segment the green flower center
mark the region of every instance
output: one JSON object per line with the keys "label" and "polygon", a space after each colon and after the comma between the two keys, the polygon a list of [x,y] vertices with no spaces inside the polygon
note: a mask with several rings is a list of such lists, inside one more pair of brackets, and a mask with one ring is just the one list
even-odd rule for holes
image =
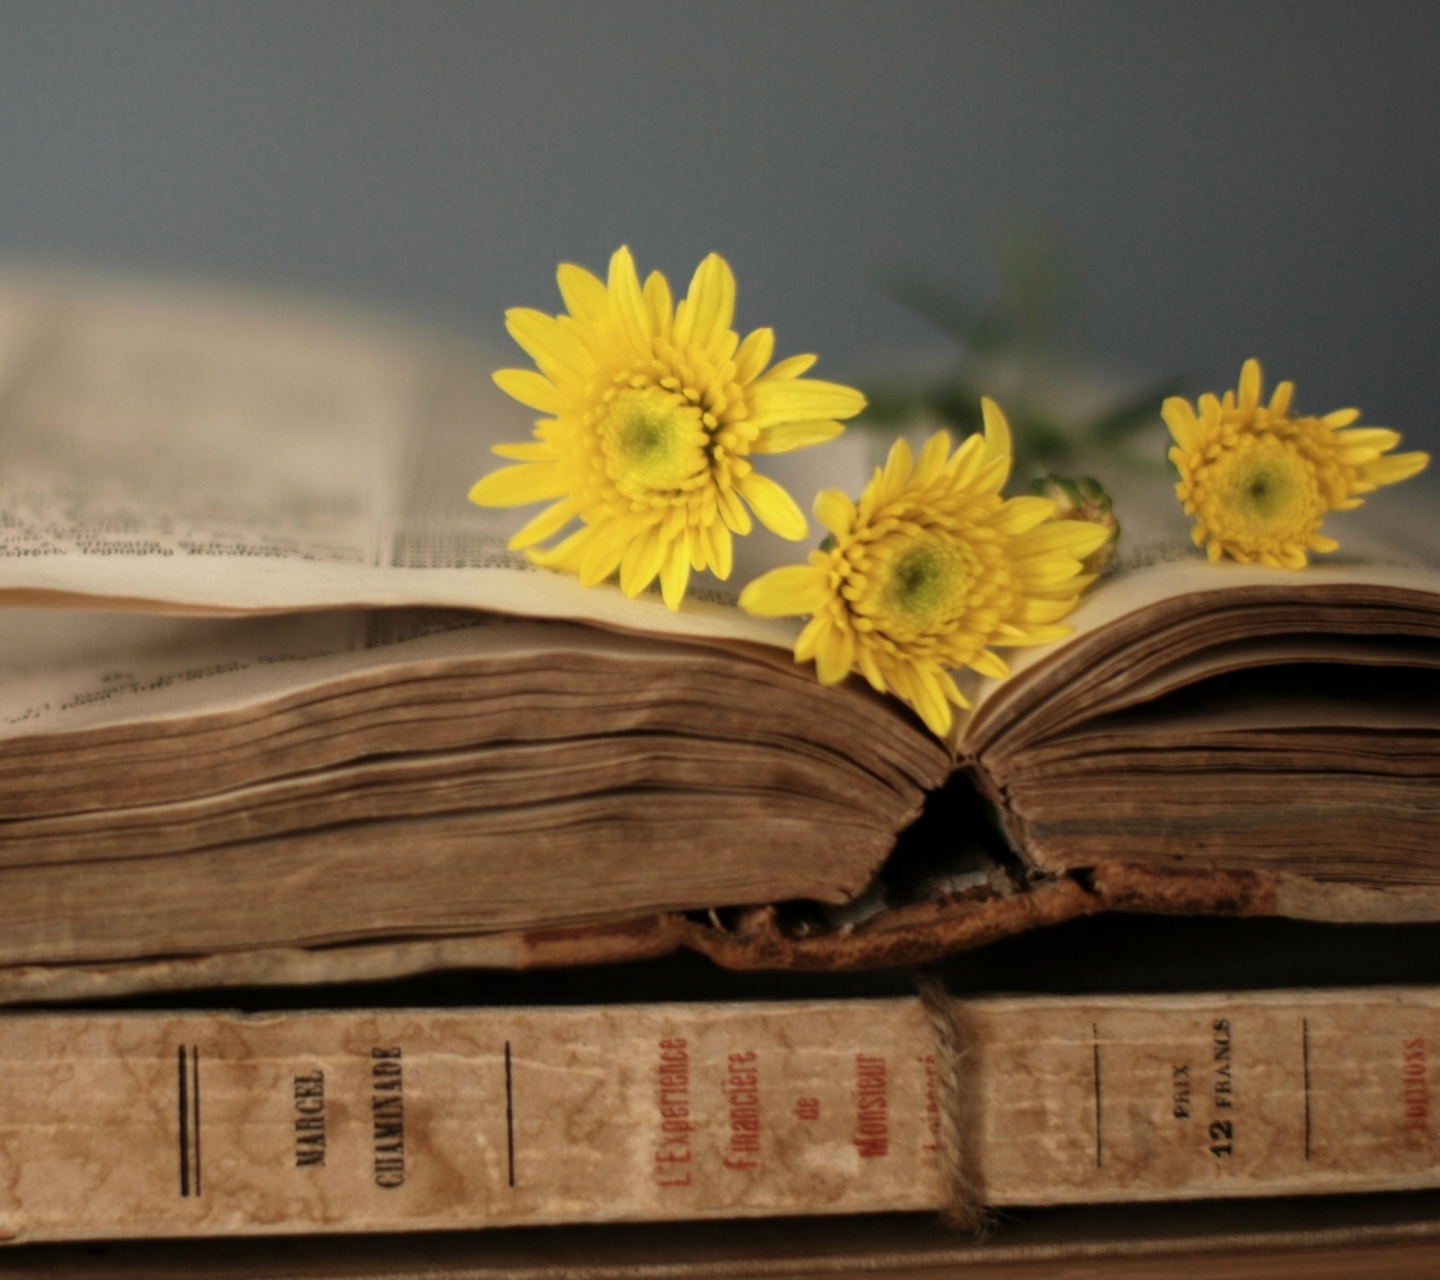
{"label": "green flower center", "polygon": [[912,544],[894,559],[884,593],[885,603],[917,633],[937,632],[964,611],[976,574],[965,548],[953,542],[927,539]]}
{"label": "green flower center", "polygon": [[680,489],[707,471],[708,462],[705,451],[707,440],[698,411],[677,396],[655,389],[625,391],[615,397],[599,430],[608,471],[618,487],[629,496]]}
{"label": "green flower center", "polygon": [[1273,438],[1256,440],[1251,447],[1239,449],[1221,461],[1217,468],[1215,491],[1228,515],[1227,522],[1235,532],[1253,538],[1294,537],[1312,527],[1322,509],[1313,470],[1294,449]]}
{"label": "green flower center", "polygon": [[1291,488],[1288,477],[1279,466],[1263,465],[1254,470],[1244,481],[1241,502],[1255,519],[1269,519],[1287,506]]}

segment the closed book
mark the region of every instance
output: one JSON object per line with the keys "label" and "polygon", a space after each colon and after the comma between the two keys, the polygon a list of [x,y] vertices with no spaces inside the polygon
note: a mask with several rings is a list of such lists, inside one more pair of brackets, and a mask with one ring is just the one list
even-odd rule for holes
{"label": "closed book", "polygon": [[9,1241],[475,1229],[482,1227],[932,1211],[975,1228],[1010,1207],[1425,1190],[1440,1185],[1432,1111],[1440,1027],[1440,989],[1408,987],[1144,996],[917,998],[265,1013],[113,1011],[10,1013],[0,1023],[0,1230]]}

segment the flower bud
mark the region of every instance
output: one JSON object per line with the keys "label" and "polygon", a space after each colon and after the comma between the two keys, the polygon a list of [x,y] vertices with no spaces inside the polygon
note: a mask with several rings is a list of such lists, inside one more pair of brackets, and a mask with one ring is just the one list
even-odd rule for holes
{"label": "flower bud", "polygon": [[1099,573],[1109,561],[1117,548],[1120,530],[1111,499],[1099,482],[1089,477],[1069,478],[1047,475],[1033,482],[1032,493],[1049,498],[1057,504],[1053,519],[1082,521],[1099,525],[1109,532],[1109,538],[1083,561],[1083,573]]}

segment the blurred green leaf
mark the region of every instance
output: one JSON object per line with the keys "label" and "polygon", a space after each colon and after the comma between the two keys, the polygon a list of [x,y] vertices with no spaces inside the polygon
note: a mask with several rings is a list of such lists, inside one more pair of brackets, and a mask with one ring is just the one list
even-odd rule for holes
{"label": "blurred green leaf", "polygon": [[884,281],[884,294],[963,346],[970,346],[973,334],[985,318],[985,307],[961,296],[949,287],[937,283],[931,277],[909,272],[896,272]]}
{"label": "blurred green leaf", "polygon": [[981,395],[990,395],[1001,403],[1011,424],[1014,446],[1012,484],[1021,486],[1039,472],[1066,468],[1091,457],[1138,470],[1162,471],[1165,464],[1137,453],[1130,442],[1142,429],[1157,423],[1162,401],[1182,388],[1179,378],[1166,378],[1081,421],[1055,411],[1067,382],[1089,395],[1100,379],[1079,360],[1078,290],[1059,239],[1040,224],[1018,220],[1002,229],[993,248],[998,281],[993,297],[983,302],[937,281],[933,273],[895,272],[884,281],[885,293],[958,344],[957,360],[948,371],[923,377],[894,375],[863,387],[870,403],[859,424],[888,435],[931,418],[965,436],[982,428]]}
{"label": "blurred green leaf", "polygon": [[1042,352],[1062,340],[1069,315],[1074,309],[1074,289],[1058,238],[1038,224],[1018,222],[1004,227],[997,238],[996,254],[1001,282],[999,297],[1014,309],[1015,342],[1025,351]]}

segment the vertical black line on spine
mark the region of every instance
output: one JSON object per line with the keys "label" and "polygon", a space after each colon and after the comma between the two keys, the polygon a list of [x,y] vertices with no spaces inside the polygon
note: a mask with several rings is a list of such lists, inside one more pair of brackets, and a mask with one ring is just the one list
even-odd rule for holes
{"label": "vertical black line on spine", "polygon": [[513,1188],[515,1184],[515,1153],[511,1042],[507,1040],[504,1047],[508,1171],[508,1185]]}
{"label": "vertical black line on spine", "polygon": [[179,1157],[180,1194],[184,1197],[190,1196],[189,1157],[189,1113],[187,1055],[186,1047],[182,1045],[178,1047],[178,1105],[179,1127],[178,1131]]}
{"label": "vertical black line on spine", "polygon": [[1092,1023],[1094,1095],[1096,1138],[1095,1143],[1095,1160],[1097,1168],[1103,1166],[1101,1074],[1100,1045],[1098,1023]]}
{"label": "vertical black line on spine", "polygon": [[1302,1048],[1305,1119],[1305,1160],[1310,1161],[1312,1154],[1312,1124],[1310,1050],[1308,1018],[1303,1018],[1302,1023]]}
{"label": "vertical black line on spine", "polygon": [[200,1058],[198,1046],[191,1046],[192,1061],[194,1152],[194,1180],[195,1194],[198,1198],[201,1194],[201,1114],[200,1107],[201,1101],[199,1067]]}

